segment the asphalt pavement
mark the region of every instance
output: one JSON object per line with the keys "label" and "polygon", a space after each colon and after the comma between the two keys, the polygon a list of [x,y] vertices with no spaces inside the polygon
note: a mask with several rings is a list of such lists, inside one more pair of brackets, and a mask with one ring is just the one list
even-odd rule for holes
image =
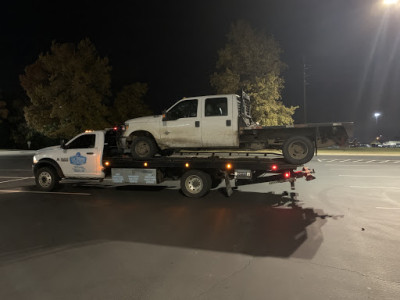
{"label": "asphalt pavement", "polygon": [[[400,244],[400,157],[317,156],[307,165],[316,171],[314,181],[297,180],[295,191],[291,191],[288,183],[270,184],[266,183],[239,187],[228,199],[220,186],[201,199],[186,198],[180,193],[177,182],[170,181],[154,187],[114,186],[108,182],[64,183],[56,192],[44,193],[35,188],[31,170],[32,154],[0,155],[0,299],[277,299],[398,299],[400,294],[399,248]],[[298,193],[292,199],[290,192]]]}

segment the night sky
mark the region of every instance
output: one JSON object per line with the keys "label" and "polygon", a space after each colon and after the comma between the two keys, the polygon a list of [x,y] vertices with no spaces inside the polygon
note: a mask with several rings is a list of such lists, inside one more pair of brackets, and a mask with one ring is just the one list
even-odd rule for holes
{"label": "night sky", "polygon": [[[286,105],[300,105],[295,117],[296,124],[303,122],[303,57],[307,66],[307,122],[352,121],[356,123],[355,134],[362,141],[367,141],[378,133],[392,139],[400,136],[400,5],[384,8],[380,0],[338,0],[190,1],[110,1],[106,4],[92,1],[47,1],[18,1],[3,3],[1,9],[0,28],[2,40],[0,46],[0,88],[4,97],[20,92],[18,75],[24,73],[24,67],[34,62],[40,53],[48,51],[52,41],[77,43],[86,36],[93,42],[101,57],[108,56],[112,69],[112,88],[116,92],[124,85],[139,81],[149,83],[149,104],[155,112],[159,113],[180,98],[214,93],[209,84],[209,76],[215,69],[218,49],[223,47],[232,22],[243,20],[249,23],[253,28],[265,30],[273,35],[279,41],[284,53],[281,58],[289,67],[283,75],[286,81],[282,99]],[[377,111],[382,113],[377,125],[373,113]]]}

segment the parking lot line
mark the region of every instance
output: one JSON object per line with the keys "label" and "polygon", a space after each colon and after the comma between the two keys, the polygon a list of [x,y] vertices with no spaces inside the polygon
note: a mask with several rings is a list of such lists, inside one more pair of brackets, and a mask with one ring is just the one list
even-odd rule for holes
{"label": "parking lot line", "polygon": [[376,209],[392,210],[400,210],[400,207],[394,208],[396,207],[376,207]]}
{"label": "parking lot line", "polygon": [[351,188],[369,189],[389,189],[400,190],[400,188],[399,187],[383,186],[348,186]]}
{"label": "parking lot line", "polygon": [[396,179],[400,178],[400,176],[393,176],[377,175],[337,175],[340,177],[348,177],[365,178],[387,178]]}
{"label": "parking lot line", "polygon": [[90,196],[93,194],[85,193],[77,193],[59,192],[53,192],[37,191],[33,191],[15,190],[4,190],[0,189],[0,194],[3,193],[28,193],[45,194],[51,194],[68,195],[73,195],[86,196]]}
{"label": "parking lot line", "polygon": [[0,178],[35,178],[32,176],[33,177],[28,177],[16,176],[0,176]]}
{"label": "parking lot line", "polygon": [[[28,179],[31,179],[35,177],[23,177],[21,178],[20,176],[20,178],[8,180],[2,181],[0,181],[0,185],[2,183],[6,183],[11,182],[20,181]],[[5,178],[9,178],[11,177],[7,177]]]}

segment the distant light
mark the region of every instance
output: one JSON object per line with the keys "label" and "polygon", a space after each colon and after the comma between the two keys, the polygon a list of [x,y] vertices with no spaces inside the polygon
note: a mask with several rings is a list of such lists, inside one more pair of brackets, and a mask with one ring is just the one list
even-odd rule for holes
{"label": "distant light", "polygon": [[144,162],[143,165],[144,167],[148,167],[148,163],[146,162]]}
{"label": "distant light", "polygon": [[397,4],[398,2],[398,0],[383,0],[383,3],[387,5]]}
{"label": "distant light", "polygon": [[189,168],[190,164],[189,163],[185,163],[185,167],[188,168]]}
{"label": "distant light", "polygon": [[232,165],[229,163],[226,164],[226,169],[228,170],[232,169]]}
{"label": "distant light", "polygon": [[110,162],[109,161],[105,161],[104,164],[104,165],[108,167],[109,165],[110,167]]}
{"label": "distant light", "polygon": [[381,113],[377,112],[375,112],[374,115],[375,118],[379,118],[377,117],[381,116]]}

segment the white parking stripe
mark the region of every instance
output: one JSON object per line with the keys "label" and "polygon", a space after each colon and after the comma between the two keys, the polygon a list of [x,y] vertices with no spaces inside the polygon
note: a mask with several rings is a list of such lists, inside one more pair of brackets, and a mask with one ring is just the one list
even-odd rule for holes
{"label": "white parking stripe", "polygon": [[32,176],[33,177],[28,177],[14,176],[0,176],[0,178],[35,178]]}
{"label": "white parking stripe", "polygon": [[378,163],[382,164],[385,163],[390,162],[390,160],[386,160],[384,161],[379,161]]}
{"label": "white parking stripe", "polygon": [[13,179],[4,181],[0,181],[0,185],[2,183],[6,183],[11,182],[20,181],[33,178],[34,177],[22,177],[24,178]]}
{"label": "white parking stripe", "polygon": [[385,178],[400,179],[400,176],[393,176],[377,175],[337,175],[340,177],[348,177],[365,178]]}
{"label": "white parking stripe", "polygon": [[376,207],[376,209],[392,210],[400,210],[400,207],[396,208],[390,207]]}
{"label": "white parking stripe", "polygon": [[0,189],[0,194],[3,193],[28,193],[45,194],[51,194],[68,195],[75,195],[86,196],[90,196],[93,194],[85,193],[76,193],[58,192],[54,192],[36,191],[32,191],[14,190],[4,190]]}
{"label": "white parking stripe", "polygon": [[374,186],[376,187],[372,186],[348,186],[351,188],[369,189],[389,189],[400,190],[400,188],[398,187],[390,187]]}
{"label": "white parking stripe", "polygon": [[375,160],[369,160],[371,161],[366,161],[366,163],[369,163],[377,161]]}

